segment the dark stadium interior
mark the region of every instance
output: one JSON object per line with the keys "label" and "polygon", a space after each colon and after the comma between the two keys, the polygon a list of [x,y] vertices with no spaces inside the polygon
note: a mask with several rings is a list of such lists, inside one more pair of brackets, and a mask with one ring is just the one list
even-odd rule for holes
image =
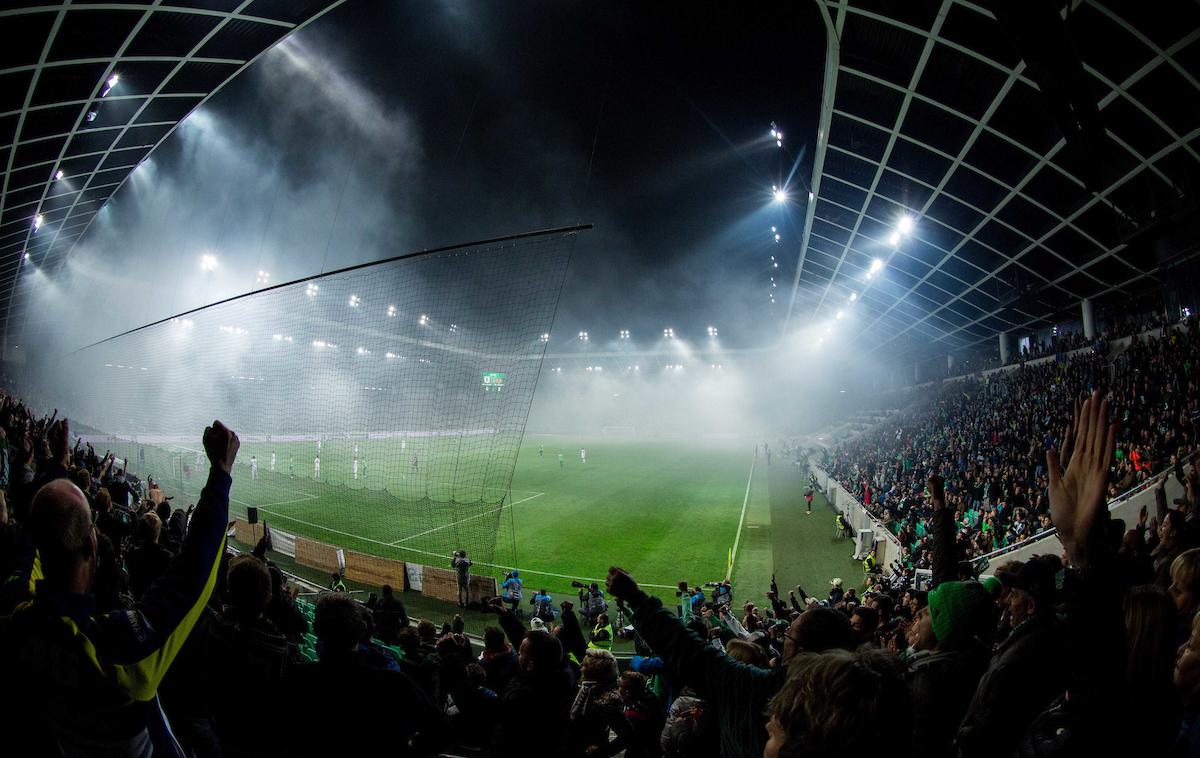
{"label": "dark stadium interior", "polygon": [[1200,756],[1200,5],[1194,0],[808,0],[774,5],[471,0],[13,0],[0,9],[0,755],[78,756],[358,755],[739,758],[883,754],[929,758],[1102,755]]}

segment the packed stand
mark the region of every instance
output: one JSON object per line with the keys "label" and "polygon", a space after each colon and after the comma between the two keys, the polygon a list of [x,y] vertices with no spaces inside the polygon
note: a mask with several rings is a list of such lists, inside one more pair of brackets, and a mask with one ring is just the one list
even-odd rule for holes
{"label": "packed stand", "polygon": [[[933,588],[918,592],[903,573],[873,582],[862,593],[835,580],[823,597],[771,587],[762,606],[736,600],[730,584],[678,588],[675,609],[642,591],[628,571],[611,568],[605,585],[580,583],[576,600],[554,603],[544,591],[524,592],[517,571],[505,578],[504,594],[485,605],[495,619],[477,646],[463,634],[461,615],[446,627],[411,619],[390,587],[363,605],[336,585],[311,607],[290,591],[270,557],[268,533],[252,553],[233,555],[225,548],[231,476],[239,445],[237,435],[216,421],[202,437],[212,470],[196,505],[178,509],[107,456],[72,443],[67,421],[38,417],[9,399],[0,408],[0,472],[8,475],[1,541],[6,580],[0,618],[0,708],[6,751],[14,755],[295,755],[306,754],[485,755],[730,757],[889,754],[975,757],[1088,754],[1200,755],[1200,555],[1195,504],[1200,478],[1188,470],[1189,500],[1175,510],[1161,496],[1153,520],[1125,533],[1104,506],[1115,448],[1142,449],[1142,439],[1122,431],[1126,417],[1137,425],[1145,408],[1120,398],[1151,391],[1143,384],[1118,389],[1112,406],[1097,393],[1083,403],[1067,446],[1034,438],[1030,448],[1046,475],[1045,505],[1059,531],[1066,555],[1007,565],[981,583],[963,568],[965,542],[955,535],[956,495],[936,471],[956,468],[954,455],[921,459]],[[1040,408],[1068,425],[1076,395],[1066,388],[1092,370],[1085,361]],[[632,636],[637,654],[622,668],[610,650],[616,637]],[[1172,358],[1157,346],[1129,358],[1143,367]],[[315,661],[301,655],[307,633],[315,637]]]}
{"label": "packed stand", "polygon": [[924,496],[925,480],[931,473],[945,477],[961,550],[967,558],[975,558],[1010,546],[1054,527],[1048,499],[1049,473],[1044,461],[1045,452],[1059,447],[1072,418],[1071,398],[1106,386],[1121,424],[1105,493],[1112,499],[1168,468],[1176,467],[1195,450],[1195,420],[1200,408],[1200,389],[1194,375],[1200,363],[1200,338],[1194,325],[1163,338],[1136,339],[1111,365],[1103,353],[1091,352],[1060,361],[998,373],[979,381],[945,386],[918,399],[910,408],[824,456],[825,470],[896,535],[902,547],[901,561],[905,567],[929,569],[932,560],[931,511]]}

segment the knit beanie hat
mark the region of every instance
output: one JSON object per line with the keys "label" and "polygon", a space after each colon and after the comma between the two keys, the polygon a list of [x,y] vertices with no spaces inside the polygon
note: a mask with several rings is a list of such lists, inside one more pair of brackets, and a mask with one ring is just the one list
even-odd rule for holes
{"label": "knit beanie hat", "polygon": [[984,633],[990,623],[994,603],[989,593],[979,581],[953,581],[941,583],[928,594],[928,604],[932,629],[940,645],[945,648],[956,648],[974,636]]}
{"label": "knit beanie hat", "polygon": [[1002,583],[997,577],[993,576],[983,577],[981,582],[986,590],[994,597],[997,597],[1000,593],[1002,589]]}

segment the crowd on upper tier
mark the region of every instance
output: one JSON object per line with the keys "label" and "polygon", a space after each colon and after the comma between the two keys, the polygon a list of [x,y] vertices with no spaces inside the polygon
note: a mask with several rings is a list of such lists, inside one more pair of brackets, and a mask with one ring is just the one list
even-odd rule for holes
{"label": "crowd on upper tier", "polygon": [[[771,587],[763,607],[735,603],[728,584],[705,593],[681,587],[677,609],[644,592],[626,570],[610,568],[605,587],[585,587],[578,614],[572,601],[529,620],[499,597],[484,604],[492,619],[479,644],[462,634],[461,618],[448,628],[412,621],[389,588],[366,605],[337,590],[322,595],[311,612],[273,564],[266,534],[252,552],[235,554],[226,546],[230,489],[240,444],[236,433],[216,421],[202,433],[211,471],[196,505],[177,509],[161,490],[73,437],[66,419],[40,415],[8,396],[0,402],[0,745],[5,755],[402,755],[758,757],[889,755],[947,757],[1145,755],[1200,756],[1200,535],[1200,475],[1180,467],[1190,496],[1172,505],[1160,494],[1153,528],[1125,530],[1110,519],[1105,496],[1193,449],[1197,334],[1192,331],[1133,345],[1108,373],[1101,355],[1014,372],[948,397],[930,397],[911,412],[839,452],[837,464],[878,513],[889,513],[933,578],[928,592],[893,582],[858,589],[835,582],[825,598]],[[1065,552],[1001,566],[983,582],[963,572],[963,558],[1012,530],[1018,509],[1053,520]],[[621,663],[611,653],[613,627],[602,608],[623,618],[616,630],[632,632],[637,655]],[[312,660],[299,653],[315,640]]]}
{"label": "crowd on upper tier", "polygon": [[998,353],[979,353],[960,356],[952,365],[948,365],[945,373],[947,377],[968,375],[982,371],[1062,354],[1087,347],[1103,350],[1111,340],[1139,334],[1164,327],[1170,323],[1161,313],[1153,312],[1144,314],[1113,316],[1094,340],[1088,340],[1081,330],[1059,332],[1057,328],[1049,335],[1013,349],[1006,361],[1002,361]]}
{"label": "crowd on upper tier", "polygon": [[1194,321],[1155,337],[1137,338],[1112,361],[1105,350],[1093,350],[1059,361],[998,372],[982,379],[950,383],[925,391],[912,406],[825,455],[825,470],[896,534],[902,546],[902,561],[907,567],[928,568],[931,561],[930,508],[924,495],[926,477],[935,473],[947,479],[947,499],[954,512],[959,547],[971,558],[994,552],[1052,527],[1045,453],[1060,446],[1073,415],[1069,399],[1103,387],[1121,424],[1109,470],[1107,496],[1116,497],[1161,471],[1177,466],[1196,450],[1196,417],[1200,410],[1200,338]]}

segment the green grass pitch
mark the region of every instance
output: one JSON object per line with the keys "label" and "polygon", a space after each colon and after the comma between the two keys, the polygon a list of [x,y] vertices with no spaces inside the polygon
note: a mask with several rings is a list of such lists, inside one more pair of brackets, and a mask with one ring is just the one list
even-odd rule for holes
{"label": "green grass pitch", "polygon": [[[612,562],[631,570],[643,583],[672,587],[679,579],[700,582],[723,579],[736,536],[754,455],[754,442],[737,441],[589,439],[530,435],[520,450],[509,492],[484,485],[495,481],[495,472],[480,473],[487,457],[470,451],[449,457],[446,447],[451,441],[407,440],[402,451],[398,440],[324,440],[320,451],[322,479],[314,479],[315,442],[243,442],[234,476],[232,512],[240,516],[252,505],[273,527],[359,551],[432,565],[447,565],[450,552],[487,532],[496,534],[494,555],[477,557],[476,572],[503,577],[504,568],[520,567],[528,590],[543,586],[559,595],[570,591],[570,579],[602,579]],[[146,465],[141,467],[136,446],[112,442],[112,451],[155,476],[168,491],[179,491],[184,502],[198,494],[207,462],[195,463],[195,448],[180,447],[166,451],[146,445]],[[456,505],[434,502],[406,509],[392,495],[416,501],[426,493],[433,499],[459,501]],[[353,480],[353,445],[359,447],[360,479]],[[250,477],[250,456],[258,457],[258,479]],[[580,447],[587,449],[587,463],[580,462]],[[466,481],[471,485],[454,487],[448,481]],[[275,471],[270,470],[271,452],[275,452]]]}

